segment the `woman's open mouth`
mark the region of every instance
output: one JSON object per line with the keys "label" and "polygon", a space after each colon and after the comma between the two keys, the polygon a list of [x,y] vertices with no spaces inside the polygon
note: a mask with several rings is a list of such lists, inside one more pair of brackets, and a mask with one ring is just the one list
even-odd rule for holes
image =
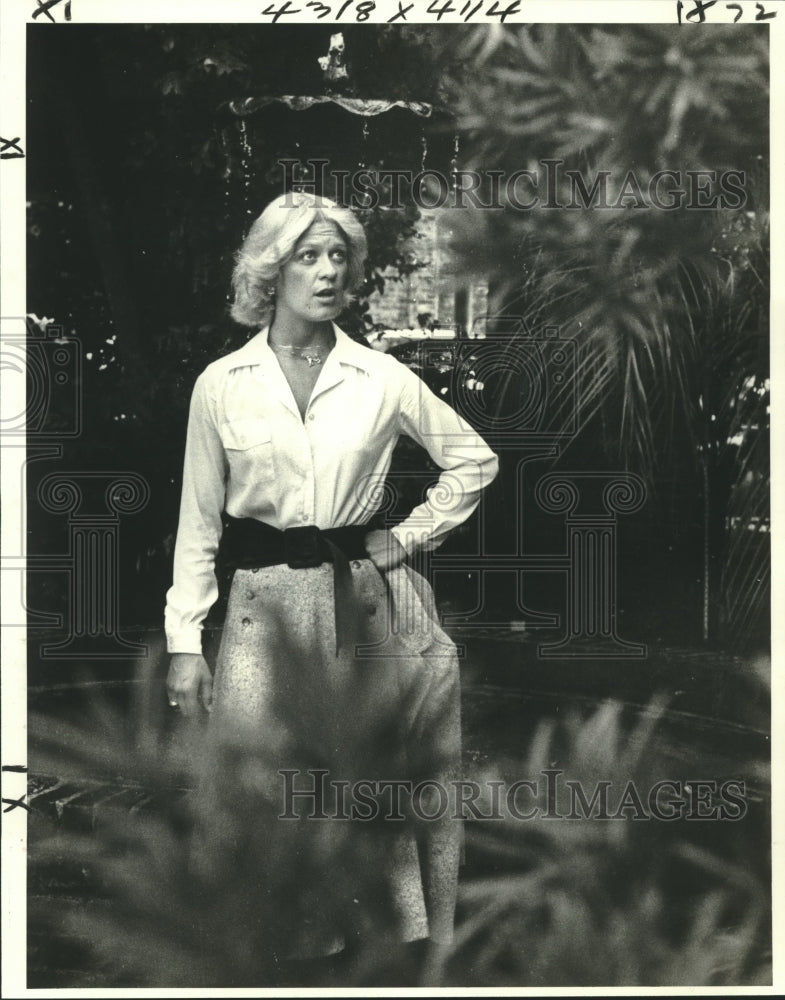
{"label": "woman's open mouth", "polygon": [[316,297],[322,300],[327,302],[331,302],[335,300],[336,296],[336,291],[333,289],[324,289],[314,294]]}

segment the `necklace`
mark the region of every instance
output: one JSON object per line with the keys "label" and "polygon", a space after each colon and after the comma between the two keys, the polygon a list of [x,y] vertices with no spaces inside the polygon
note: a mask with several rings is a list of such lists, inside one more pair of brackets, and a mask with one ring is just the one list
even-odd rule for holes
{"label": "necklace", "polygon": [[318,348],[322,345],[313,344],[304,346],[273,343],[268,341],[269,345],[273,351],[288,351],[292,357],[307,361],[309,368],[321,364],[324,359],[322,355],[318,352]]}

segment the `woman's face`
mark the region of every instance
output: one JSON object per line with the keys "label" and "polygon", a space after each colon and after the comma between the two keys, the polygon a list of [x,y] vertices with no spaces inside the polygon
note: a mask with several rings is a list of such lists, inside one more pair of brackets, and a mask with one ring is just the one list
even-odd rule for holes
{"label": "woman's face", "polygon": [[293,318],[315,322],[330,320],[339,314],[344,305],[344,295],[348,272],[348,250],[345,238],[334,222],[316,220],[298,240],[292,257],[281,269],[277,283],[276,298],[276,314],[280,319]]}

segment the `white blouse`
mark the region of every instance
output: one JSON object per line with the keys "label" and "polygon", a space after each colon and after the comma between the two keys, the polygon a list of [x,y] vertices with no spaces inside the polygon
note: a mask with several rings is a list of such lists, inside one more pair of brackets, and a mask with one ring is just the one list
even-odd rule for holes
{"label": "white blouse", "polygon": [[167,594],[165,625],[169,653],[201,653],[201,626],[218,593],[215,566],[224,510],[233,517],[252,517],[282,529],[299,525],[315,525],[321,529],[367,523],[388,497],[383,486],[398,436],[403,432],[423,446],[443,472],[422,503],[391,531],[410,555],[417,549],[433,550],[478,507],[481,492],[498,474],[498,460],[479,435],[413,373],[396,359],[357,344],[334,324],[335,346],[325,359],[303,419],[264,329],[240,349],[210,364],[196,381],[190,405],[173,583]]}

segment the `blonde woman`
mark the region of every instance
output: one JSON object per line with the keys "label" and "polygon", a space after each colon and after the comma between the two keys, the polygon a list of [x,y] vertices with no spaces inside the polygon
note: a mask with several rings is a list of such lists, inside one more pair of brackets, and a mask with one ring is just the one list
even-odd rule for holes
{"label": "blonde woman", "polygon": [[[447,779],[457,774],[459,747],[459,678],[454,646],[438,624],[430,586],[407,563],[420,550],[433,550],[477,508],[482,491],[497,474],[497,459],[480,438],[405,365],[352,341],[333,321],[363,279],[367,238],[352,212],[314,194],[293,193],[274,200],[254,223],[236,260],[232,317],[258,331],[243,348],[209,365],[196,381],[190,408],[173,584],[167,595],[166,628],[171,663],[167,680],[169,701],[187,716],[211,711],[209,728],[264,754],[278,771],[297,771],[302,762],[343,769],[344,791],[351,780]],[[382,932],[399,941],[449,941],[452,932],[461,826],[435,803],[420,811],[419,827],[407,806],[387,824],[375,854],[356,858],[384,888]],[[394,446],[402,433],[420,443],[443,472],[423,502],[391,530],[375,523]],[[288,937],[292,955],[324,955],[341,949],[348,928],[334,925],[336,911],[309,904],[302,907],[302,924]],[[214,679],[202,654],[201,625],[217,594],[215,565],[220,546],[234,572]],[[357,904],[350,871],[326,882],[326,890]]]}

